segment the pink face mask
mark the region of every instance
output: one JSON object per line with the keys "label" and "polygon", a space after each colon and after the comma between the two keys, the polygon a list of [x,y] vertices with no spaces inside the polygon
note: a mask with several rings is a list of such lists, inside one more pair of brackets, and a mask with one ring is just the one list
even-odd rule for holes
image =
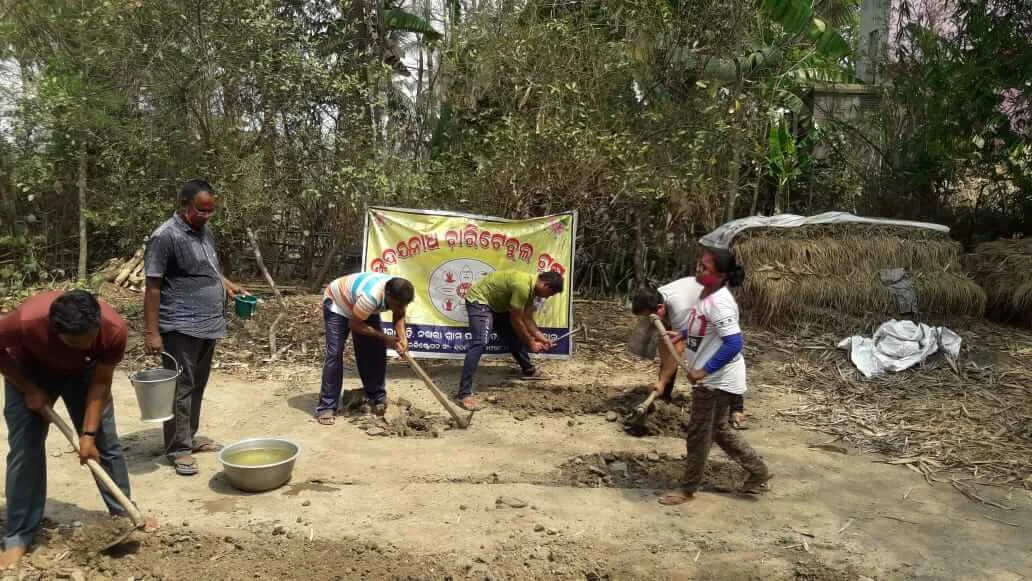
{"label": "pink face mask", "polygon": [[722,281],[721,275],[717,274],[707,274],[703,275],[696,275],[697,282],[701,285],[705,287],[710,287],[719,286]]}

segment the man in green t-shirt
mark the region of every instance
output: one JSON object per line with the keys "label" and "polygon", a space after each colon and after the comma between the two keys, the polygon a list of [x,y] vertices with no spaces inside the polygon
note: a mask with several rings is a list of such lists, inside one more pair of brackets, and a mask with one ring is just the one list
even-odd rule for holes
{"label": "man in green t-shirt", "polygon": [[473,395],[473,377],[493,331],[506,343],[521,369],[525,379],[544,379],[543,374],[535,368],[529,357],[528,350],[536,353],[550,349],[552,345],[533,321],[534,301],[536,297],[544,299],[562,292],[564,284],[562,276],[554,272],[543,272],[536,277],[532,274],[520,271],[507,270],[493,272],[476,283],[470,288],[465,297],[471,337],[465,358],[459,390],[455,398],[460,406],[470,411],[479,409],[476,399]]}

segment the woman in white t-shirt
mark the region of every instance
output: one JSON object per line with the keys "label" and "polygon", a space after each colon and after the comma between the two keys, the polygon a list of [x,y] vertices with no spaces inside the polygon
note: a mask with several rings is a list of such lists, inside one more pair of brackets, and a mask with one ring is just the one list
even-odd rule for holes
{"label": "woman in white t-shirt", "polygon": [[692,368],[687,377],[694,384],[691,415],[686,430],[687,455],[684,481],[681,489],[668,493],[659,499],[663,505],[681,504],[691,499],[701,484],[710,447],[715,442],[730,457],[748,471],[749,475],[739,491],[745,493],[761,493],[771,474],[762,459],[728,424],[728,411],[734,396],[746,392],[746,366],[741,352],[743,344],[737,303],[726,286],[739,286],[744,281],[744,272],[730,252],[720,249],[707,249],[697,265],[696,280],[703,287],[697,304],[691,308],[682,332],[676,334],[674,340],[684,342],[686,360]]}

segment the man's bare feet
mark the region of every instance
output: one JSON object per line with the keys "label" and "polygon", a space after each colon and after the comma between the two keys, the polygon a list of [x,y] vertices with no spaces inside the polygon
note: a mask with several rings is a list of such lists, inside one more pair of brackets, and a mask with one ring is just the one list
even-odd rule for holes
{"label": "man's bare feet", "polygon": [[5,550],[0,556],[0,570],[9,570],[14,569],[17,567],[20,560],[27,552],[27,547],[15,547]]}
{"label": "man's bare feet", "polygon": [[667,505],[677,505],[685,503],[693,499],[694,495],[693,491],[679,490],[670,492],[662,496],[658,501],[660,504]]}

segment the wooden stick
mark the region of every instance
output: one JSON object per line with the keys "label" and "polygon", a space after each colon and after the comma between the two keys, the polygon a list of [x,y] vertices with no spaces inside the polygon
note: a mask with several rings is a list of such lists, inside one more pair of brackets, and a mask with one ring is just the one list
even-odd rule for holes
{"label": "wooden stick", "polygon": [[272,354],[272,360],[275,360],[277,351],[277,346],[276,331],[277,327],[286,314],[285,312],[280,312],[269,328],[268,334],[270,350]]}
{"label": "wooden stick", "polygon": [[247,228],[246,232],[251,244],[258,266],[266,281],[271,288],[277,300],[282,301],[283,297],[270,274],[264,263],[260,248],[259,241],[256,234],[251,228]]}
{"label": "wooden stick", "polygon": [[[99,482],[116,500],[127,512],[137,528],[143,528],[146,523],[141,513],[132,501],[128,499],[103,468],[94,459],[88,459],[87,465]],[[48,420],[55,424],[63,434],[76,452],[79,452],[77,437],[69,425],[47,405],[43,411]]]}
{"label": "wooden stick", "polygon": [[424,382],[438,401],[446,410],[456,423],[461,429],[466,429],[472,419],[473,413],[471,412],[468,418],[464,418],[455,409],[429,376],[416,361],[409,352],[405,351],[402,355],[411,367]]}
{"label": "wooden stick", "polygon": [[[285,308],[283,296],[277,287],[271,275],[266,267],[261,253],[259,241],[256,234],[250,227],[245,230],[249,239],[256,259],[257,264],[266,281],[271,288],[281,309]],[[269,328],[270,361],[274,361],[278,356],[277,352],[276,329],[281,320],[285,317],[286,313],[281,311]]]}

